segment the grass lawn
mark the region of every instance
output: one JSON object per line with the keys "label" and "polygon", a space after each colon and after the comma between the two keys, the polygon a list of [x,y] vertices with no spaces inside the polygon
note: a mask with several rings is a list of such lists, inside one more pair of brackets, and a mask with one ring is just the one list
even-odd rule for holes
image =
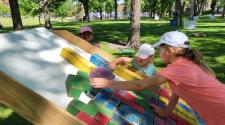
{"label": "grass lawn", "polygon": [[[204,54],[204,58],[206,62],[208,62],[209,66],[215,71],[218,79],[224,83],[225,83],[225,48],[224,50],[225,44],[225,20],[223,19],[209,20],[211,19],[200,19],[197,24],[197,29],[193,30],[186,30],[179,26],[178,30],[182,31],[188,35],[190,39],[191,43],[191,47],[196,49],[200,51]],[[112,21],[114,20],[106,21],[102,21],[80,22],[71,22],[70,23],[68,19],[63,25],[58,19],[55,19],[53,23],[53,28],[61,30],[67,30],[75,34],[79,34],[79,29],[81,26],[88,25],[92,27],[95,35],[95,41],[101,42],[102,49],[116,56],[120,55],[120,51],[107,48],[107,43],[126,43],[129,32],[129,20],[124,20]],[[141,22],[141,40],[140,38],[141,43],[148,43],[152,44],[159,40],[160,36],[167,31],[176,30],[177,28],[169,26],[169,19],[164,19],[157,21],[150,19],[143,19]],[[0,125],[28,125],[31,124],[17,115],[11,110],[4,107],[0,107]],[[23,18],[23,23],[26,29],[43,26],[38,24],[38,18]],[[0,29],[0,33],[8,32],[12,32],[11,23],[11,18],[0,18],[0,20],[3,24],[4,28]],[[160,61],[158,54],[156,54],[155,62],[156,66],[164,66]],[[206,35],[203,37],[198,37],[194,34],[200,32]]]}

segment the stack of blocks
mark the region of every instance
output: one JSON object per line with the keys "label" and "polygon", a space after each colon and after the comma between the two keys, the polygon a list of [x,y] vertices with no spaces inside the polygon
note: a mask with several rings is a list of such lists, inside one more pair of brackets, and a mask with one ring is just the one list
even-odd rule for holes
{"label": "stack of blocks", "polygon": [[150,125],[190,125],[184,120],[180,119],[175,116],[168,117],[166,118],[162,118],[154,114],[151,109],[149,105],[151,103],[157,104],[161,107],[165,107],[165,103],[159,99],[159,96],[155,93],[148,89],[141,91],[128,91],[120,90],[116,91],[111,89],[102,89],[93,94],[93,97],[90,102],[86,104],[80,101],[79,98],[82,92],[86,93],[90,93],[94,89],[91,88],[89,78],[99,77],[111,79],[115,77],[110,74],[110,70],[103,70],[107,68],[107,61],[97,54],[94,54],[89,61],[97,67],[101,67],[91,71],[90,75],[86,72],[80,71],[75,75],[69,75],[66,82],[66,86],[68,95],[69,96],[74,98],[67,107],[67,111],[76,116],[87,124],[90,125]]}

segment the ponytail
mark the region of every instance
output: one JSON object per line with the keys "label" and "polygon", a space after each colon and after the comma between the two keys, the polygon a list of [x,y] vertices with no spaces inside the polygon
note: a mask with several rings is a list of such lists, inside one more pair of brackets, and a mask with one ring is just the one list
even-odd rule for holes
{"label": "ponytail", "polygon": [[199,52],[199,51],[189,48],[185,48],[184,50],[183,57],[186,57],[187,58],[196,64],[202,69],[209,74],[215,77],[216,77],[215,72],[208,66],[206,62],[203,61],[203,57],[202,53]]}

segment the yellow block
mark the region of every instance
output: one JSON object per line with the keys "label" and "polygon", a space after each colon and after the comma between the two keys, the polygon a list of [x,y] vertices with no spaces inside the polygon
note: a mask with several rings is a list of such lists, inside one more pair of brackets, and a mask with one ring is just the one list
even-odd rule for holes
{"label": "yellow block", "polygon": [[67,48],[63,48],[61,52],[61,57],[62,57],[72,64],[73,65],[80,70],[84,71],[85,72],[90,73],[90,71],[96,67],[95,65],[86,60],[81,56],[72,50],[73,49]]}
{"label": "yellow block", "polygon": [[[195,115],[191,113],[188,112],[182,108],[178,106],[177,105],[173,111],[173,113],[182,118],[183,119],[184,119],[190,123],[193,124],[199,123],[198,122]],[[168,100],[169,101],[167,98],[163,97],[160,96],[160,100],[161,100],[167,104],[168,104]],[[180,99],[179,100],[180,102]]]}
{"label": "yellow block", "polygon": [[142,79],[143,79],[140,75],[136,74],[128,69],[120,65],[117,65],[117,67],[114,71],[115,74],[123,78],[124,78],[124,79],[129,81],[130,80],[138,80],[139,78],[139,80]]}

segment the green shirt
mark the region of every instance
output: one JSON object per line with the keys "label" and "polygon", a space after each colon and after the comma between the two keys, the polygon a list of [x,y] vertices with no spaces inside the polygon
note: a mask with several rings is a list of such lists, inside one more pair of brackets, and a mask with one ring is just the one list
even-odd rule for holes
{"label": "green shirt", "polygon": [[146,67],[143,67],[139,65],[136,59],[132,59],[131,63],[131,67],[135,69],[136,70],[141,71],[139,72],[143,73],[148,76],[153,76],[156,72],[156,68],[153,64],[149,63]]}

